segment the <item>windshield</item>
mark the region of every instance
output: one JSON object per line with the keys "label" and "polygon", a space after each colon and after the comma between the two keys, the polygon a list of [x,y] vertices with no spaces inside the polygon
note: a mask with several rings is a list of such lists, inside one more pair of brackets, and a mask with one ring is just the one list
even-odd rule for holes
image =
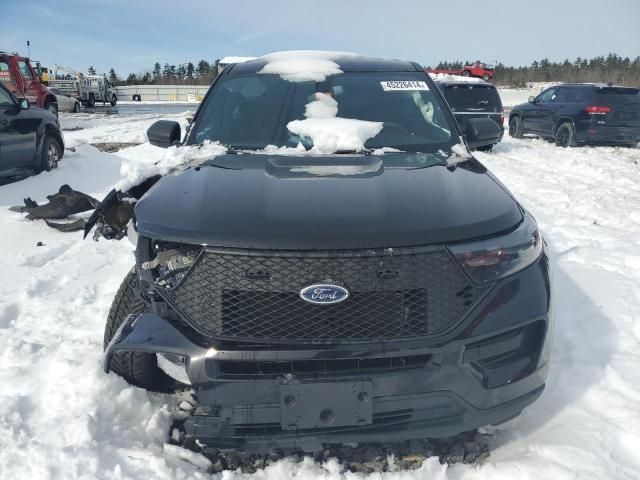
{"label": "windshield", "polygon": [[263,149],[268,146],[303,149],[319,153],[340,153],[383,148],[414,152],[434,153],[441,150],[450,151],[452,145],[458,143],[458,134],[445,113],[443,103],[429,88],[423,74],[407,72],[391,73],[349,73],[330,76],[323,82],[306,81],[296,82],[286,80],[277,75],[254,74],[248,75],[226,75],[220,79],[202,107],[189,135],[188,144],[200,144],[206,141],[218,142],[234,149]]}

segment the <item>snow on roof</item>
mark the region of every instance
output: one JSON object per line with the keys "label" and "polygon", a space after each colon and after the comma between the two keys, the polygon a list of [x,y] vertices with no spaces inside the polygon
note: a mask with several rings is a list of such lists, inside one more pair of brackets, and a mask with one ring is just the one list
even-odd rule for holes
{"label": "snow on roof", "polygon": [[253,60],[257,58],[257,57],[232,56],[231,56],[226,56],[219,60],[219,64],[228,65],[228,64],[237,63],[242,63],[244,62]]}
{"label": "snow on roof", "polygon": [[361,56],[355,53],[326,51],[301,50],[297,51],[286,51],[271,53],[260,58],[267,61],[266,65],[257,73],[266,74],[277,74],[286,80],[294,82],[310,81],[323,82],[327,76],[335,74],[343,73],[336,61],[342,58],[356,57]]}
{"label": "snow on roof", "polygon": [[467,77],[459,75],[455,75],[440,73],[428,73],[434,81],[447,82],[473,83],[479,83],[483,84],[488,83],[483,80],[479,78],[471,77]]}

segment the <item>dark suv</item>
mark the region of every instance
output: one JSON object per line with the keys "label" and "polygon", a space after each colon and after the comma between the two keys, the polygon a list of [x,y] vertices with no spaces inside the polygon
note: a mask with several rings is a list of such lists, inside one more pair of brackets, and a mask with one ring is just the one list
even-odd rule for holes
{"label": "dark suv", "polygon": [[586,144],[605,144],[635,147],[640,140],[640,92],[638,88],[600,84],[565,84],[549,88],[535,97],[530,97],[529,102],[515,107],[511,112],[509,118],[509,134],[515,138],[521,138],[525,135],[530,134],[546,138],[563,147],[576,146]]}
{"label": "dark suv", "polygon": [[[185,438],[210,448],[319,450],[324,443],[383,442],[450,435],[513,418],[542,393],[548,369],[552,326],[549,263],[537,222],[460,142],[460,130],[439,89],[418,64],[342,54],[289,52],[228,66],[210,88],[183,140],[184,156],[198,148],[223,148],[220,154],[164,176],[151,177],[128,191],[111,191],[90,219],[86,233],[96,225],[96,235],[122,239],[130,215],[129,236],[136,244],[136,263],[116,294],[105,329],[105,368],[116,372],[132,383],[151,390],[192,389],[195,406],[184,422]],[[165,147],[181,143],[180,125],[162,120],[148,129],[150,143]],[[494,120],[470,120],[467,136],[470,140],[500,136]]]}
{"label": "dark suv", "polygon": [[496,122],[500,129],[500,137],[496,143],[483,141],[477,142],[467,142],[472,149],[485,150],[491,150],[495,144],[501,141],[504,130],[504,111],[500,97],[495,86],[485,82],[446,81],[436,79],[436,83],[442,91],[463,133],[465,134],[468,120],[475,118],[489,118]]}

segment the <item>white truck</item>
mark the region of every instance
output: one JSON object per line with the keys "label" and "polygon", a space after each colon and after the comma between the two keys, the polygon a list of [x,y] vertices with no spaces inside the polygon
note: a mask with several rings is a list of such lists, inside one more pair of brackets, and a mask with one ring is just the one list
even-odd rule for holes
{"label": "white truck", "polygon": [[111,86],[105,75],[87,75],[70,68],[55,65],[49,80],[49,86],[77,99],[84,105],[92,108],[96,102],[109,103],[111,106],[115,106],[117,102],[117,97],[115,89]]}

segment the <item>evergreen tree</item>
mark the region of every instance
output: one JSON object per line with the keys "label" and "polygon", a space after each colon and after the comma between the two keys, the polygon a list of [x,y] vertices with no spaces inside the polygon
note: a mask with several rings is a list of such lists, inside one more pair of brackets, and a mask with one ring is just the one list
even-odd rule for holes
{"label": "evergreen tree", "polygon": [[114,84],[119,81],[119,79],[113,67],[109,70],[109,82],[113,84]]}
{"label": "evergreen tree", "polygon": [[210,67],[209,63],[205,60],[200,60],[197,65],[196,70],[198,77],[202,77],[208,73],[210,72]]}
{"label": "evergreen tree", "polygon": [[154,65],[153,72],[153,79],[157,81],[160,78],[161,74],[161,67],[160,63],[156,62]]}
{"label": "evergreen tree", "polygon": [[194,65],[192,62],[188,62],[187,66],[186,67],[186,75],[188,79],[193,79],[194,73],[194,69],[195,71]]}

